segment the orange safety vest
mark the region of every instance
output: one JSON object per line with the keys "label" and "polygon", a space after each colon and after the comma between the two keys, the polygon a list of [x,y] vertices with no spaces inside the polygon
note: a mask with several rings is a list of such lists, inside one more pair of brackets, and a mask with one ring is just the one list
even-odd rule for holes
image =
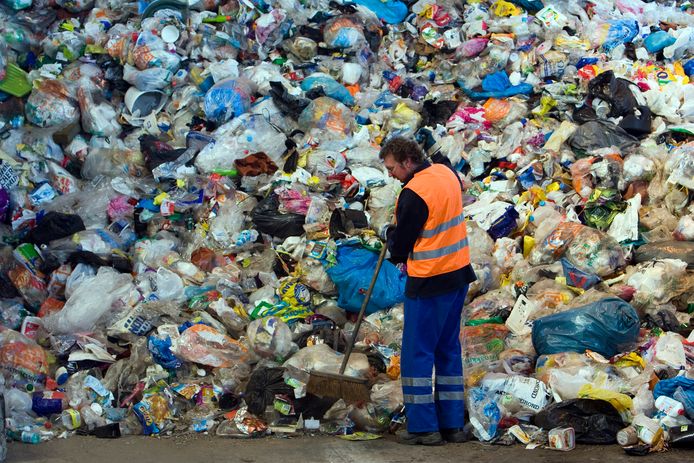
{"label": "orange safety vest", "polygon": [[429,214],[422,231],[414,246],[413,250],[408,257],[407,266],[408,275],[414,277],[430,277],[456,271],[470,264],[470,257],[460,184],[452,170],[441,164],[432,164],[431,166],[415,174],[405,187],[411,190],[424,200],[427,205]]}

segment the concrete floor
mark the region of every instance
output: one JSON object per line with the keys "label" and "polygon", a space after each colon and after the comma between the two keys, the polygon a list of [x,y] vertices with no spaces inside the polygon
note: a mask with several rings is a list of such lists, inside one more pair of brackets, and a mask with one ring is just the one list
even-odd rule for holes
{"label": "concrete floor", "polygon": [[53,463],[216,463],[220,462],[271,463],[311,462],[358,463],[471,462],[518,463],[585,463],[589,462],[614,463],[639,461],[665,463],[694,462],[694,451],[676,450],[635,459],[629,456],[617,445],[601,446],[580,446],[568,453],[542,449],[526,450],[521,444],[509,447],[483,445],[477,442],[437,447],[404,446],[395,442],[392,437],[368,442],[348,442],[335,437],[323,436],[319,437],[269,438],[249,440],[228,439],[198,435],[188,435],[169,438],[125,437],[120,439],[110,440],[76,436],[66,440],[56,440],[38,445],[10,443],[7,463],[30,462]]}

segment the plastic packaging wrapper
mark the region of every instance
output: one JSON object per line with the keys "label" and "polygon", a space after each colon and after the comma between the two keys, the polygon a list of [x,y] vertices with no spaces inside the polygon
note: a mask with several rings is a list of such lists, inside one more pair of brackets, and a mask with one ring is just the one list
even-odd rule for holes
{"label": "plastic packaging wrapper", "polygon": [[624,254],[621,248],[613,238],[606,236],[599,231],[577,223],[565,222],[561,224],[533,249],[529,258],[531,264],[536,265],[552,262],[564,255],[568,260],[580,270],[600,276],[610,275],[625,264]]}
{"label": "plastic packaging wrapper", "polygon": [[266,317],[251,322],[248,327],[247,331],[249,343],[256,354],[265,357],[283,359],[292,351],[291,332],[288,326],[276,317]]}
{"label": "plastic packaging wrapper", "polygon": [[534,378],[528,378],[520,376],[511,376],[503,374],[491,373],[484,377],[480,383],[480,387],[488,391],[497,397],[505,395],[510,395],[518,400],[522,410],[530,411],[534,414],[543,409],[550,401],[550,396],[549,391],[544,383]]}
{"label": "plastic packaging wrapper", "polygon": [[689,284],[689,280],[686,274],[687,263],[677,259],[664,259],[656,261],[640,264],[635,268],[635,272],[629,276],[626,283],[636,289],[634,300],[635,304],[642,306],[653,304],[658,305],[664,304],[674,297],[685,291]]}
{"label": "plastic packaging wrapper", "polygon": [[236,363],[245,361],[248,357],[248,350],[246,346],[206,325],[196,324],[187,329],[172,341],[171,351],[179,358],[192,362],[219,368],[228,368]]}
{"label": "plastic packaging wrapper", "polygon": [[532,331],[533,344],[538,354],[551,354],[568,351],[579,352],[589,349],[606,356],[610,356],[627,349],[636,341],[639,333],[639,318],[634,308],[623,300],[615,298],[610,298],[585,306],[535,320]]}
{"label": "plastic packaging wrapper", "polygon": [[[343,355],[337,353],[328,346],[324,344],[317,344],[317,345],[306,347],[300,350],[282,365],[285,367],[291,367],[309,372],[313,370],[330,373],[337,373],[340,367]],[[365,378],[369,368],[368,358],[363,354],[356,353],[351,354],[344,375],[360,378]]]}

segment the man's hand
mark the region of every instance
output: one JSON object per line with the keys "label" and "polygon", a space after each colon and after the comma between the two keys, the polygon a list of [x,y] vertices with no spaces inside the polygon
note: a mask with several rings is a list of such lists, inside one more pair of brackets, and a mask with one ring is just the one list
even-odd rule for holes
{"label": "man's hand", "polygon": [[423,127],[416,132],[415,137],[418,143],[422,144],[423,148],[426,153],[431,154],[432,149],[436,149],[437,143],[435,139],[431,130],[427,128]]}
{"label": "man's hand", "polygon": [[389,223],[380,227],[378,234],[379,238],[386,243],[387,239],[387,234],[389,229],[395,226],[395,225]]}

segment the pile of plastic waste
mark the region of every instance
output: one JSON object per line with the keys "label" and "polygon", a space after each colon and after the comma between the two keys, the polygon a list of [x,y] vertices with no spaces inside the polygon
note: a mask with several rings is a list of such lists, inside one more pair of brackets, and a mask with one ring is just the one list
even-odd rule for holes
{"label": "pile of plastic waste", "polygon": [[371,0],[139,0],[1,0],[0,27],[0,357],[8,438],[33,443],[80,433],[106,437],[204,432],[233,438],[306,431],[344,435],[383,434],[403,424],[399,366],[405,274],[389,261],[384,265],[346,373],[370,381],[371,401],[356,404],[307,394],[306,387],[311,370],[337,371],[382,245],[375,232],[389,221],[401,184],[389,177],[378,157],[380,143],[395,135],[417,138],[447,157],[462,177],[472,263],[478,279],[467,294],[462,331],[469,429],[479,441],[570,449],[576,443],[621,444],[634,455],[694,444],[694,434],[682,427],[694,421],[694,335],[690,334],[694,299],[694,58],[694,6],[685,1],[605,0],[389,1]]}

